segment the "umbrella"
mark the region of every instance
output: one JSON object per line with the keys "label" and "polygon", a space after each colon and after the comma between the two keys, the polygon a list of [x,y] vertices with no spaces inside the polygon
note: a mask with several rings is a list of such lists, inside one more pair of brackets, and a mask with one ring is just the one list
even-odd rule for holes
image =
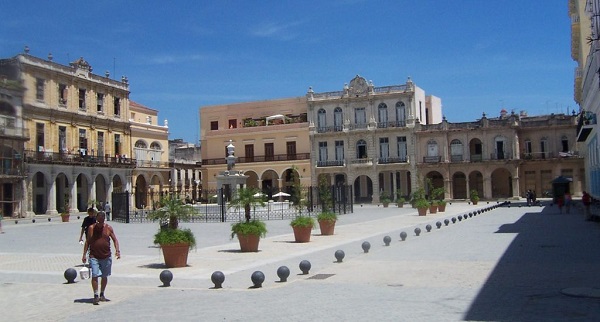
{"label": "umbrella", "polygon": [[260,192],[258,192],[254,194],[253,197],[258,198],[264,196],[264,194]]}
{"label": "umbrella", "polygon": [[283,192],[279,192],[275,194],[274,193],[273,197],[287,197],[291,196],[290,194]]}

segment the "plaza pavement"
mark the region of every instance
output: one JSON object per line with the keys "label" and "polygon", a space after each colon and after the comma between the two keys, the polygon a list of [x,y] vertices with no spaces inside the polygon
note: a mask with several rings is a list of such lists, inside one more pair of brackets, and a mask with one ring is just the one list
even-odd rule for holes
{"label": "plaza pavement", "polygon": [[[162,287],[158,277],[164,268],[162,255],[151,239],[158,228],[156,223],[128,224],[112,223],[121,244],[122,259],[115,260],[106,295],[110,300],[97,306],[91,304],[92,291],[88,280],[66,285],[63,273],[69,266],[79,270],[82,252],[78,240],[82,217],[69,223],[41,220],[15,223],[10,220],[3,221],[5,234],[0,235],[0,318],[4,321],[79,321],[83,320],[138,321],[185,320],[208,321],[450,321],[468,320],[489,321],[583,321],[600,320],[600,299],[596,296],[600,283],[600,224],[584,221],[581,212],[575,209],[569,214],[559,214],[556,206],[532,207],[503,207],[437,228],[434,223],[490,206],[483,201],[477,206],[457,202],[447,206],[446,212],[419,217],[415,209],[356,205],[354,213],[339,216],[335,236],[323,236],[315,229],[310,243],[295,244],[288,220],[267,221],[268,237],[261,240],[258,253],[240,253],[237,241],[230,239],[230,223],[206,223],[180,224],[193,229],[199,246],[190,253],[187,268],[170,269],[175,277],[170,287]],[[223,289],[212,289],[211,273],[218,270],[226,274]],[[261,289],[253,289],[250,275],[259,269],[266,277]],[[289,267],[291,274],[286,283],[280,283],[275,271],[282,265]],[[313,264],[309,274],[302,275],[298,265],[304,258]],[[337,263],[334,254],[337,249],[345,251],[344,262]],[[371,245],[370,253],[364,253],[360,245],[367,240]],[[382,239],[387,235],[392,238],[391,246],[385,246]],[[409,238],[401,242],[400,231],[406,231]],[[417,226],[423,231],[418,238],[413,231]],[[427,223],[433,227],[431,233],[425,230]]]}

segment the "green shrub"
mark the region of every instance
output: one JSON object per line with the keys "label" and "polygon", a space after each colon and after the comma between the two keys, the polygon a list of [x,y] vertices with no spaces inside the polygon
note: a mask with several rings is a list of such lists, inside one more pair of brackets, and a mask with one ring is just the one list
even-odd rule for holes
{"label": "green shrub", "polygon": [[317,217],[317,220],[320,221],[330,221],[335,222],[337,219],[337,215],[335,212],[329,211],[324,211],[320,213],[319,213]]}
{"label": "green shrub", "polygon": [[415,207],[418,208],[426,208],[430,206],[430,203],[425,199],[420,199],[415,201]]}
{"label": "green shrub", "polygon": [[188,243],[190,248],[194,248],[196,245],[196,241],[194,235],[190,229],[178,229],[167,228],[159,230],[155,235],[154,243],[160,245],[168,245],[182,243]]}
{"label": "green shrub", "polygon": [[266,225],[265,223],[259,220],[252,220],[248,222],[240,222],[232,224],[231,229],[231,238],[234,238],[235,235],[257,235],[261,237],[265,237],[267,232]]}
{"label": "green shrub", "polygon": [[298,216],[290,222],[290,225],[293,227],[313,227],[315,223],[314,219],[312,217],[306,216]]}

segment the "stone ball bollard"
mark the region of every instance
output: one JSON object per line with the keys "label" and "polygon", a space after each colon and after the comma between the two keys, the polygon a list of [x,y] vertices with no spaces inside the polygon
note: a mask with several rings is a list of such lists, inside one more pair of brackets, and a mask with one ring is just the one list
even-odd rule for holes
{"label": "stone ball bollard", "polygon": [[219,271],[216,271],[212,273],[211,278],[212,283],[216,286],[214,286],[215,289],[219,289],[222,288],[222,285],[225,279],[225,276],[223,272]]}
{"label": "stone ball bollard", "polygon": [[51,217],[47,218],[48,222],[51,222],[51,218],[49,218]]}
{"label": "stone ball bollard", "polygon": [[68,284],[75,283],[75,280],[77,276],[77,271],[73,268],[70,268],[66,269],[63,276],[67,281]]}
{"label": "stone ball bollard", "polygon": [[385,236],[383,239],[383,241],[385,245],[385,246],[389,246],[391,242],[391,237],[389,236]]}
{"label": "stone ball bollard", "polygon": [[280,282],[287,282],[287,278],[289,277],[290,273],[290,271],[288,267],[286,266],[280,266],[277,270],[277,274],[280,279]]}
{"label": "stone ball bollard", "polygon": [[342,250],[337,250],[334,255],[338,263],[341,263],[343,260],[345,256],[345,252]]}
{"label": "stone ball bollard", "polygon": [[421,231],[422,230],[418,227],[414,229],[415,235],[418,236],[420,235]]}
{"label": "stone ball bollard", "polygon": [[169,287],[171,282],[173,279],[173,275],[171,271],[167,270],[164,270],[160,273],[159,278],[162,283],[163,283],[163,287]]}
{"label": "stone ball bollard", "polygon": [[430,232],[432,228],[433,227],[429,224],[427,224],[425,228],[426,228],[427,232]]}
{"label": "stone ball bollard", "polygon": [[361,245],[362,249],[363,249],[364,253],[368,253],[371,247],[371,245],[368,241],[364,241]]}
{"label": "stone ball bollard", "polygon": [[403,232],[400,233],[400,237],[402,241],[405,241],[407,237],[407,233],[403,231]]}
{"label": "stone ball bollard", "polygon": [[37,221],[34,219],[32,219],[32,223],[35,223]]}
{"label": "stone ball bollard", "polygon": [[458,218],[459,221],[462,221],[462,215],[459,215]]}
{"label": "stone ball bollard", "polygon": [[444,222],[445,226],[448,226],[450,221],[449,219],[445,219]]}
{"label": "stone ball bollard", "polygon": [[309,274],[310,268],[311,270],[311,263],[307,260],[302,260],[299,265],[299,267],[303,274]]}
{"label": "stone ball bollard", "polygon": [[451,218],[452,222],[452,223],[456,223],[456,218],[454,217]]}
{"label": "stone ball bollard", "polygon": [[465,214],[464,213],[463,217],[465,220],[469,218],[469,215]]}
{"label": "stone ball bollard", "polygon": [[260,271],[256,271],[251,275],[251,279],[254,288],[261,288],[263,283],[265,279],[265,275]]}
{"label": "stone ball bollard", "polygon": [[443,224],[439,221],[436,222],[436,226],[439,230],[440,229],[442,225]]}

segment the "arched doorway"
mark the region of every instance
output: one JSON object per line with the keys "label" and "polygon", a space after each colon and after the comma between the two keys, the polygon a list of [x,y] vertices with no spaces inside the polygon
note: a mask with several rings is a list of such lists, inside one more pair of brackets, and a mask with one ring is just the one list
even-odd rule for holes
{"label": "arched doorway", "polygon": [[79,174],[76,179],[77,187],[76,192],[77,190],[77,208],[79,212],[85,212],[88,206],[88,202],[92,202],[89,198],[90,191],[89,186],[88,178],[83,174]]}
{"label": "arched doorway", "polygon": [[33,177],[32,188],[33,186],[33,193],[34,197],[32,201],[33,201],[33,209],[35,214],[45,214],[47,210],[47,197],[46,193],[47,187],[46,183],[45,176],[42,172],[37,172]]}
{"label": "arched doorway", "polygon": [[106,181],[103,175],[97,175],[96,178],[95,182],[96,188],[96,199],[99,204],[104,205],[104,203],[108,200],[107,195],[107,191],[108,191],[106,183]]}
{"label": "arched doorway", "polygon": [[[432,188],[430,189],[444,188],[444,178],[442,174],[437,171],[430,171],[426,176],[426,180],[425,184],[426,190],[427,195],[430,195],[432,191],[428,191],[427,189]],[[431,185],[430,187],[427,185],[427,181],[431,181]]]}
{"label": "arched doorway", "polygon": [[246,187],[251,188],[259,188],[258,179],[258,175],[256,172],[252,171],[247,171],[243,174],[246,175],[248,177],[246,181]]}
{"label": "arched doorway", "polygon": [[148,204],[147,195],[148,185],[143,175],[139,175],[136,179],[135,190],[135,207],[138,209],[144,209]]}
{"label": "arched doorway", "polygon": [[373,185],[372,181],[370,177],[366,175],[361,175],[355,179],[354,184],[355,201],[358,203],[363,203],[372,202],[373,190]]}
{"label": "arched doorway", "polygon": [[261,188],[262,192],[266,194],[268,198],[268,200],[272,200],[272,195],[278,191],[279,189],[279,184],[278,180],[279,178],[276,172],[272,170],[266,170],[262,175],[262,186]]}
{"label": "arched doorway", "polygon": [[492,198],[508,198],[512,196],[512,176],[510,172],[505,168],[498,168],[492,172],[491,176],[492,192]]}
{"label": "arched doorway", "polygon": [[116,174],[113,178],[112,183],[113,181],[113,192],[117,193],[124,192],[125,192],[123,184],[121,178],[117,175]]}
{"label": "arched doorway", "polygon": [[472,171],[469,175],[469,190],[470,188],[469,194],[470,196],[470,191],[475,190],[477,191],[479,197],[481,198],[485,198],[483,190],[483,175],[478,171]]}
{"label": "arched doorway", "polygon": [[70,206],[71,194],[69,190],[69,184],[68,179],[64,173],[59,173],[56,178],[55,183],[56,194],[55,198],[56,202],[56,209],[59,213],[63,213],[71,211]]}
{"label": "arched doorway", "polygon": [[457,172],[453,174],[452,182],[453,180],[452,185],[453,199],[467,199],[468,194],[467,193],[467,186],[466,175],[462,172]]}

